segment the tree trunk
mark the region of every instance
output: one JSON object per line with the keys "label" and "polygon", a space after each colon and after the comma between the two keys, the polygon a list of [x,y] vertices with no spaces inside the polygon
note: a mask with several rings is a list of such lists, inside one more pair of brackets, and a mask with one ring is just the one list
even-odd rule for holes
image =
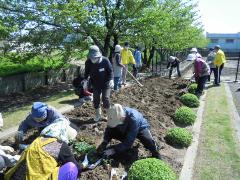
{"label": "tree trunk", "polygon": [[147,62],[147,67],[150,67],[150,65],[153,59],[155,48],[153,45],[152,48],[151,47],[149,58]]}
{"label": "tree trunk", "polygon": [[145,48],[143,52],[144,54],[143,60],[143,64],[147,65],[147,48],[145,44]]}

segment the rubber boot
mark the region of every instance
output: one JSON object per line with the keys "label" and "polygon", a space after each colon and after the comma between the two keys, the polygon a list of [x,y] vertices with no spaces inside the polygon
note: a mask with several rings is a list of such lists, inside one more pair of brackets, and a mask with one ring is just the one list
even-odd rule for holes
{"label": "rubber boot", "polygon": [[97,122],[101,120],[102,119],[101,114],[102,114],[101,109],[102,108],[98,108],[97,110],[96,108],[96,115],[94,119],[95,122]]}

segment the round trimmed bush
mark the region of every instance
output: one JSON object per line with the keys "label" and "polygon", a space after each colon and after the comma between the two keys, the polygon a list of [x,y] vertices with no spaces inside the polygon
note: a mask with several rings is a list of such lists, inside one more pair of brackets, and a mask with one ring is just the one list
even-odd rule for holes
{"label": "round trimmed bush", "polygon": [[193,83],[189,85],[188,88],[188,92],[192,94],[195,94],[197,88],[197,84],[195,83]]}
{"label": "round trimmed bush", "polygon": [[191,107],[198,107],[199,105],[199,100],[197,96],[193,94],[189,93],[187,93],[183,95],[180,97],[181,102],[186,106]]}
{"label": "round trimmed bush", "polygon": [[177,180],[177,177],[175,173],[167,164],[160,160],[155,158],[149,158],[140,160],[134,162],[130,168],[128,174],[128,180],[147,180],[145,179],[154,180]]}
{"label": "round trimmed bush", "polygon": [[190,108],[185,106],[181,106],[183,107],[178,108],[175,113],[175,117],[174,120],[175,122],[180,124],[183,125],[191,125],[195,122],[196,118],[197,117],[195,112]]}
{"label": "round trimmed bush", "polygon": [[191,144],[193,136],[192,137],[192,133],[187,130],[183,128],[173,128],[168,131],[166,136],[165,137],[166,142],[171,145],[183,147],[187,147]]}

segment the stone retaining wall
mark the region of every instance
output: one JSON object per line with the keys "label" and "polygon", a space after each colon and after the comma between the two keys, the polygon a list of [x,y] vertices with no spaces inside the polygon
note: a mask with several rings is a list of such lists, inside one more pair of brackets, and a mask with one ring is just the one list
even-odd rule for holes
{"label": "stone retaining wall", "polygon": [[16,75],[5,77],[0,77],[0,95],[7,95],[12,93],[21,92],[31,89],[46,85],[53,85],[60,82],[66,82],[71,83],[74,78],[84,71],[84,65],[80,66],[72,66],[67,69],[64,69],[50,70],[46,72],[35,72],[27,73]]}

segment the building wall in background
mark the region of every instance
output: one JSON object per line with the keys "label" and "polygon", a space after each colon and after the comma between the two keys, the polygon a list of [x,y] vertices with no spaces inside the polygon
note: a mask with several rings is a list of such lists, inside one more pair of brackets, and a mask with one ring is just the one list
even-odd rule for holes
{"label": "building wall in background", "polygon": [[223,51],[228,52],[240,52],[240,32],[233,34],[225,34],[209,33],[207,32],[206,36],[209,40],[210,38],[210,44],[208,44],[208,48],[213,47],[216,45],[220,45],[223,50]]}

